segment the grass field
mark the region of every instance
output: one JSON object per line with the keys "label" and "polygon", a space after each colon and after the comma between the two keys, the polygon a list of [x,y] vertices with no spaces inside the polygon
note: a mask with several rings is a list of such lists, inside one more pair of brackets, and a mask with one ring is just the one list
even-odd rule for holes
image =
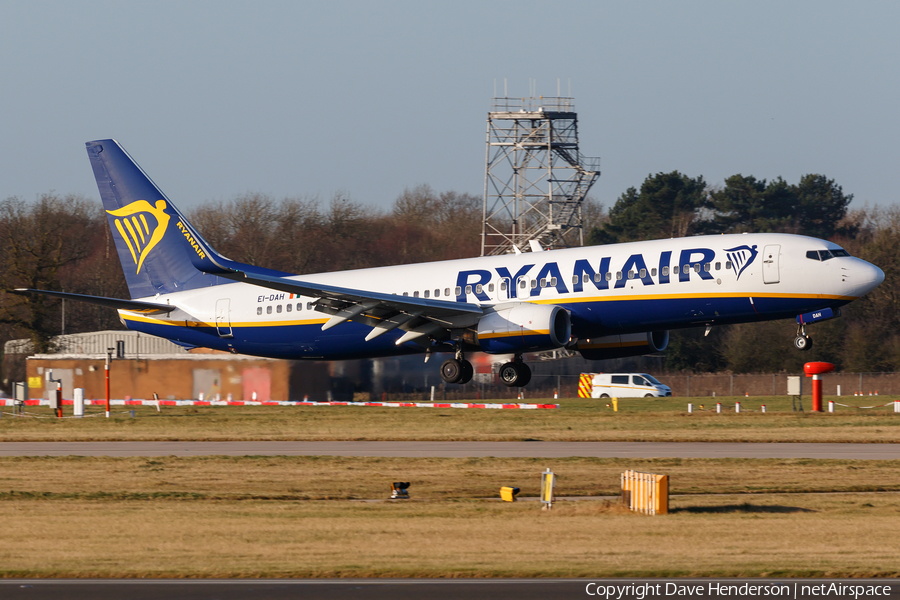
{"label": "grass field", "polygon": [[[900,534],[900,493],[863,490],[900,489],[900,461],[844,461],[701,459],[627,460],[613,459],[408,459],[308,457],[79,458],[0,458],[0,505],[4,510],[4,544],[0,546],[0,576],[151,577],[587,576],[899,576],[895,542]],[[551,512],[541,511],[538,502],[504,503],[494,500],[501,485],[521,486],[523,495],[537,495],[540,470],[548,465],[559,475],[558,495],[603,495],[617,492],[618,473],[629,467],[669,473],[672,479],[671,514],[652,517],[629,513],[616,502],[600,500],[558,501]],[[411,480],[411,500],[387,501],[390,480]]]}
{"label": "grass field", "polygon": [[[92,418],[54,420],[48,408],[32,408],[29,413],[46,418],[9,418],[8,412],[0,421],[0,441],[171,440],[343,440],[602,441],[865,442],[872,443],[900,441],[900,415],[893,414],[892,407],[865,409],[838,407],[837,413],[809,413],[809,398],[805,399],[806,412],[792,412],[789,397],[741,397],[742,413],[734,414],[733,399],[723,402],[723,414],[715,414],[715,405],[707,398],[621,399],[616,413],[601,400],[561,399],[557,410],[507,410],[435,408],[388,408],[341,406],[239,407],[164,407],[161,412],[149,407],[135,408],[136,419],[120,408],[109,421],[92,406]],[[893,397],[859,398],[867,404],[887,404]],[[687,402],[694,403],[695,413],[687,413]],[[767,413],[759,412],[761,404],[767,404]],[[853,398],[836,398],[849,403]]]}
{"label": "grass field", "polygon": [[[107,458],[99,457],[0,458],[0,504],[4,517],[0,562],[1,577],[344,577],[795,576],[900,576],[895,544],[900,534],[900,461],[710,459],[226,457]],[[34,418],[0,418],[0,440],[530,440],[898,442],[900,418],[889,409],[839,409],[836,414],[793,413],[788,398],[744,398],[742,413],[705,411],[686,413],[688,399],[624,400],[616,413],[599,401],[564,399],[556,410],[497,410],[336,407],[246,407],[138,408],[134,419],[125,410],[112,418],[54,419],[47,409],[32,410]],[[604,497],[618,494],[620,473],[628,468],[670,475],[672,514],[652,517],[630,513]],[[549,467],[558,475],[557,496],[589,499],[561,500],[547,513],[532,499],[538,495],[540,472]],[[411,500],[388,501],[390,481],[411,481]],[[502,485],[520,486],[524,501],[509,504],[495,499]],[[766,402],[768,413],[750,412]]]}

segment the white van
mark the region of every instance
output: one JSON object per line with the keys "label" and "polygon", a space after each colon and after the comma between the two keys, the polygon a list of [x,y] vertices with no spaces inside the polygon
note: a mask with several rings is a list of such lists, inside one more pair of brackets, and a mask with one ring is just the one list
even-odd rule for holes
{"label": "white van", "polygon": [[591,398],[626,397],[666,397],[672,395],[670,387],[663,384],[649,374],[641,373],[605,373],[593,375]]}

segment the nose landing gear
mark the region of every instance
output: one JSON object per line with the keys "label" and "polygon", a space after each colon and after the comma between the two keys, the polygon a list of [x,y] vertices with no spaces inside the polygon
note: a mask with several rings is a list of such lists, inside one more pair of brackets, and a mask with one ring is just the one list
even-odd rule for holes
{"label": "nose landing gear", "polygon": [[810,349],[813,344],[812,340],[806,332],[805,328],[805,324],[799,324],[797,334],[794,341],[794,345],[797,350],[806,351]]}

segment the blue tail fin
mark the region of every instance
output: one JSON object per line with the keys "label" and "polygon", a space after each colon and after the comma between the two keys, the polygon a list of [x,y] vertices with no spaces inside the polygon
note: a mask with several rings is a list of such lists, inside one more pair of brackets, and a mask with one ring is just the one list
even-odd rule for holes
{"label": "blue tail fin", "polygon": [[119,144],[114,140],[99,140],[86,143],[87,150],[119,256],[131,297],[138,298],[212,286],[232,282],[214,275],[233,269],[283,275],[283,273],[243,265],[227,259],[216,253]]}

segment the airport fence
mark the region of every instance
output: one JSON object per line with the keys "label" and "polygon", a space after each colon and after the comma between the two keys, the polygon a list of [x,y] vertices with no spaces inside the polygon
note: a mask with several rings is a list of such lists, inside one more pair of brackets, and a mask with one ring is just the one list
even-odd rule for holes
{"label": "airport fence", "polygon": [[[787,377],[799,375],[792,373],[734,374],[711,374],[652,374],[661,382],[669,386],[676,397],[733,397],[756,396],[787,396]],[[472,382],[463,386],[440,383],[434,386],[434,401],[451,401],[497,399],[516,400],[522,393],[522,399],[575,398],[578,394],[578,375],[534,375],[525,390],[503,386],[493,374],[478,374]],[[900,395],[900,372],[884,373],[830,373],[823,376],[823,391],[826,396],[883,396]],[[419,402],[432,400],[431,386],[414,390],[375,392],[366,395],[372,400],[409,401]],[[803,395],[811,394],[811,379],[800,374]]]}

